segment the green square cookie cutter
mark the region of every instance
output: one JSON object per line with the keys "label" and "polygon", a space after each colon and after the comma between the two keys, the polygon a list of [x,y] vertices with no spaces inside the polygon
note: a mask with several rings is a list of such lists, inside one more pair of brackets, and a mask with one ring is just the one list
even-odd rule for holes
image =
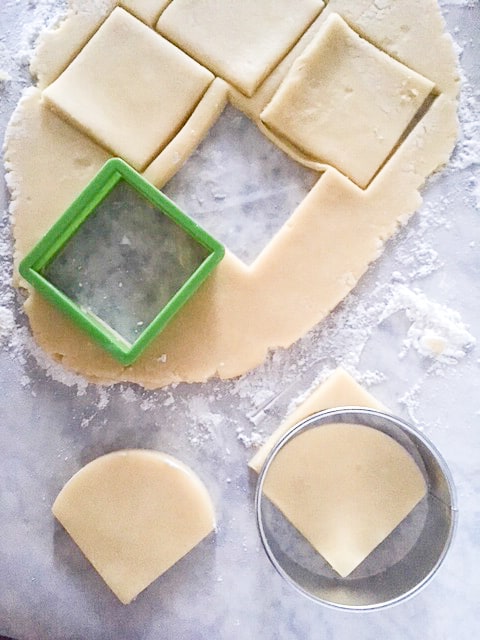
{"label": "green square cookie cutter", "polygon": [[[132,364],[163,329],[179,310],[196,291],[222,259],[225,253],[224,246],[200,227],[168,198],[121,159],[113,158],[108,160],[99,172],[59,219],[48,231],[19,265],[19,274],[45,298],[58,308],[125,367]],[[68,244],[98,207],[122,180],[156,209],[179,227],[205,251],[205,257],[199,265],[141,332],[134,341],[129,341],[97,315],[76,302],[48,279],[45,272],[49,266]]]}

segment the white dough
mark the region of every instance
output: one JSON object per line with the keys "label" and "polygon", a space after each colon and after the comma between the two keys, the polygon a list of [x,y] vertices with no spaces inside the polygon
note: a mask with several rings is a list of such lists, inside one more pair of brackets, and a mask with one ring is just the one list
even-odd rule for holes
{"label": "white dough", "polygon": [[157,29],[208,68],[240,89],[246,96],[251,96],[265,77],[285,55],[317,16],[325,4],[320,0],[295,0],[294,11],[290,0],[203,0],[199,3],[188,0],[175,0],[165,10],[158,21]]}
{"label": "white dough", "polygon": [[401,64],[360,37],[336,14],[331,14],[314,40],[296,61],[270,103],[261,114],[262,121],[315,161],[334,166],[363,188],[367,186],[395,146],[406,128],[435,86],[432,82]]}

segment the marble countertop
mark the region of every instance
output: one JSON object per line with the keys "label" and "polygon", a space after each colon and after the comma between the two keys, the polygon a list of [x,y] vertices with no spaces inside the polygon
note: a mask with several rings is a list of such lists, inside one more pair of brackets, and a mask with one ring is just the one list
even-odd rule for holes
{"label": "marble countertop", "polygon": [[[424,188],[424,204],[407,227],[397,235],[350,296],[325,322],[288,350],[272,353],[263,366],[238,380],[171,387],[153,392],[125,384],[106,388],[90,385],[45,358],[30,340],[18,296],[12,291],[7,187],[1,189],[0,258],[2,265],[0,279],[0,633],[20,640],[217,639],[379,639],[468,640],[479,630],[480,552],[480,360],[476,343],[480,338],[480,193],[479,168],[480,3],[442,0],[442,7],[450,31],[457,41],[465,80],[460,111],[462,134],[450,165]],[[314,381],[339,364],[347,367],[380,401],[424,431],[442,453],[452,471],[458,494],[459,522],[453,545],[437,575],[417,596],[390,609],[365,614],[334,611],[304,599],[278,576],[261,548],[254,520],[255,479],[246,467],[256,440],[271,431],[292,401],[304,393]],[[132,447],[155,448],[175,455],[196,470],[211,492],[218,514],[218,530],[126,607],[117,601],[52,516],[51,505],[61,487],[82,465],[105,452]],[[5,0],[0,8],[0,68],[12,77],[0,84],[0,126],[2,134],[28,76],[23,51],[34,33],[23,28],[38,16],[36,2]],[[459,348],[447,358],[435,358],[423,352],[417,336],[433,325]],[[289,198],[298,198],[298,184],[308,184],[311,174],[282,159],[279,173],[292,184]],[[170,195],[182,197],[184,185],[180,176],[168,186]],[[255,238],[272,235],[271,219],[267,216]],[[258,135],[245,120],[245,146]],[[225,193],[211,192],[212,201],[224,202]],[[240,180],[234,165],[231,193]],[[236,235],[240,248],[251,241]],[[222,124],[213,135],[222,137]],[[224,118],[240,118],[230,111]],[[265,199],[270,187],[263,183]],[[273,151],[271,163],[279,162]]]}

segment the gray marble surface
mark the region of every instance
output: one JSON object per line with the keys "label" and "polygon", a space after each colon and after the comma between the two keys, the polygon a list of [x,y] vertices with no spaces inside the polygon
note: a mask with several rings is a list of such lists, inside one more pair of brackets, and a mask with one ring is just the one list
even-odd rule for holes
{"label": "gray marble surface", "polygon": [[[6,187],[1,192],[0,357],[0,633],[23,640],[214,639],[394,639],[461,640],[476,637],[480,628],[480,362],[475,340],[480,338],[480,184],[478,180],[480,8],[478,2],[442,1],[445,18],[458,43],[465,80],[461,109],[462,135],[450,165],[440,176],[430,180],[424,191],[425,203],[409,225],[387,244],[387,250],[333,315],[290,349],[271,354],[265,364],[239,380],[172,387],[151,393],[127,384],[105,389],[87,384],[44,358],[31,342],[20,302],[10,287],[11,263]],[[246,466],[258,434],[269,433],[294,399],[335,365],[345,365],[392,411],[409,419],[432,439],[450,465],[457,487],[460,516],[455,542],[438,574],[420,594],[399,606],[375,613],[355,614],[331,610],[307,601],[278,577],[261,548],[254,521],[253,502],[255,483]],[[49,512],[58,491],[76,470],[98,455],[124,447],[156,448],[177,456],[196,470],[212,494],[218,516],[218,530],[144,592],[132,605],[125,607],[116,600]],[[0,67],[13,78],[0,84],[0,124],[3,131],[26,79],[25,56],[33,31],[23,28],[37,16],[36,2],[4,0],[0,7]],[[280,182],[292,181],[294,194],[310,176],[283,160],[276,174]],[[443,357],[433,357],[424,344],[430,333],[440,333],[452,347]],[[234,168],[230,194],[243,179]],[[264,234],[272,233],[267,215],[261,223]],[[212,187],[211,196],[218,202],[223,194]],[[263,158],[258,166],[274,171]],[[170,196],[184,188],[171,185]]]}

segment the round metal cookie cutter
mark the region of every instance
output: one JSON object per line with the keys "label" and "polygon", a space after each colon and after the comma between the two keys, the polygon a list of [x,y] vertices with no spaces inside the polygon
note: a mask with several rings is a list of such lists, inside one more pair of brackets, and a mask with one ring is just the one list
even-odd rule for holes
{"label": "round metal cookie cutter", "polygon": [[[297,590],[312,600],[337,609],[362,611],[379,609],[402,602],[417,592],[429,582],[440,566],[450,546],[456,526],[458,512],[454,484],[450,471],[437,449],[423,434],[400,418],[379,411],[358,407],[342,407],[313,414],[290,429],[270,452],[260,473],[256,490],[255,505],[258,529],[265,552],[279,574]],[[426,495],[411,512],[385,540],[346,578],[341,578],[264,494],[264,486],[270,470],[280,452],[294,439],[308,430],[320,428],[324,425],[337,423],[359,424],[376,429],[391,437],[408,451],[417,464],[425,479],[427,487]]]}

